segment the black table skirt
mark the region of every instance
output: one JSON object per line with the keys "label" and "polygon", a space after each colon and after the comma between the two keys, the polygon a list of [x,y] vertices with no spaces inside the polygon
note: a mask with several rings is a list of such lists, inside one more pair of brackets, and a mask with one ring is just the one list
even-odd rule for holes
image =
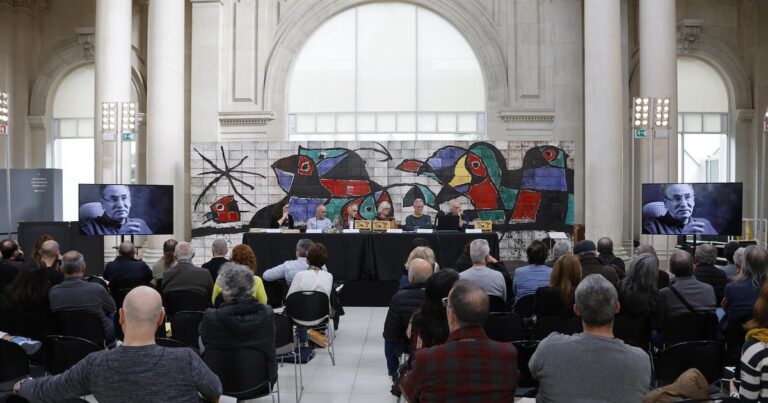
{"label": "black table skirt", "polygon": [[243,237],[243,243],[251,246],[256,255],[259,273],[290,259],[295,259],[295,247],[299,239],[307,238],[325,245],[329,252],[329,260],[326,265],[336,281],[361,280],[394,281],[400,278],[414,238],[421,237],[427,239],[436,255],[436,259],[441,268],[450,268],[462,252],[464,244],[475,239],[486,239],[489,243],[492,256],[499,258],[499,242],[497,233],[466,234],[459,232],[445,233],[400,233],[304,234],[246,233]]}

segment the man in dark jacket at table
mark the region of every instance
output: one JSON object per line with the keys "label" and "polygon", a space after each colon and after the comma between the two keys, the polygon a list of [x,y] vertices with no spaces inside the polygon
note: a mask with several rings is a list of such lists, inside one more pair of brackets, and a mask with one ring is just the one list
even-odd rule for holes
{"label": "man in dark jacket at table", "polygon": [[411,261],[408,270],[408,276],[409,284],[395,293],[391,300],[385,321],[383,334],[388,372],[390,378],[397,374],[399,355],[403,353],[407,345],[406,330],[413,312],[419,307],[424,296],[425,283],[432,273],[432,265],[424,259],[416,258]]}
{"label": "man in dark jacket at table", "polygon": [[714,288],[717,304],[719,306],[723,298],[725,285],[728,284],[727,274],[715,266],[717,255],[717,250],[712,244],[703,244],[696,247],[694,256],[696,264],[694,272],[696,279],[704,283],[709,284]]}

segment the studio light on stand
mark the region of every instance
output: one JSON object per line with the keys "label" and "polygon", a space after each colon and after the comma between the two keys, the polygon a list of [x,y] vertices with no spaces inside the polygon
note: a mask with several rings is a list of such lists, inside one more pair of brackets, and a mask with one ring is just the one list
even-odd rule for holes
{"label": "studio light on stand", "polygon": [[0,91],[0,135],[4,135],[6,142],[5,164],[6,178],[6,200],[7,208],[8,230],[8,238],[11,239],[12,227],[11,200],[10,165],[10,140],[8,126],[9,128],[9,100],[8,93],[4,91]]}

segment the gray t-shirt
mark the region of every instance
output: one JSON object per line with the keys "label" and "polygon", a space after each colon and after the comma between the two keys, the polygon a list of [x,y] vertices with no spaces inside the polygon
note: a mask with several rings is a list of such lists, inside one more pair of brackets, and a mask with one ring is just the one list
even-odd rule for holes
{"label": "gray t-shirt", "polygon": [[28,380],[21,386],[20,395],[28,400],[36,402],[56,402],[70,398],[92,394],[100,402],[196,402],[200,400],[198,393],[208,400],[212,400],[222,394],[222,386],[220,380],[207,366],[197,354],[188,348],[167,348],[155,345],[131,347],[122,346],[111,350],[104,350],[92,353],[62,374]]}
{"label": "gray t-shirt", "polygon": [[460,273],[460,278],[463,280],[469,280],[485,291],[489,295],[499,296],[506,301],[507,297],[506,283],[503,275],[497,271],[486,267],[480,268],[472,267]]}
{"label": "gray t-shirt", "polygon": [[649,356],[641,349],[627,345],[622,340],[583,333],[568,335],[553,333],[541,341],[529,362],[529,367],[533,376],[539,383],[539,389],[536,399],[540,402],[640,402],[649,390],[651,379],[651,366]]}

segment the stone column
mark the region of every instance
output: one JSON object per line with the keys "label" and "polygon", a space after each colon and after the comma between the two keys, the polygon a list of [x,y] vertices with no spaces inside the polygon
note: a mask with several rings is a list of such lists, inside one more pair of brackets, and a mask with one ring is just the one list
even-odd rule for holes
{"label": "stone column", "polygon": [[585,196],[585,224],[586,238],[596,241],[603,236],[607,236],[620,243],[622,232],[622,218],[624,206],[622,199],[622,180],[623,120],[621,37],[620,0],[585,0],[584,5],[584,124]]}
{"label": "stone column", "polygon": [[[174,185],[174,239],[184,240],[185,228],[185,218],[189,213],[189,207],[184,202],[184,195],[187,188],[184,172],[186,159],[184,155],[185,143],[184,89],[185,69],[185,7],[184,0],[151,0],[149,4],[148,19],[148,30],[146,136],[147,182],[153,184]],[[163,242],[167,237],[150,237],[150,248],[161,248]]]}
{"label": "stone column", "polygon": [[120,136],[116,137],[115,141],[103,141],[102,130],[102,102],[130,102],[131,86],[131,36],[132,0],[96,0],[95,46],[94,54],[95,64],[95,111],[94,115],[95,135],[95,182],[100,183],[116,183],[122,180],[118,175],[117,159]]}

